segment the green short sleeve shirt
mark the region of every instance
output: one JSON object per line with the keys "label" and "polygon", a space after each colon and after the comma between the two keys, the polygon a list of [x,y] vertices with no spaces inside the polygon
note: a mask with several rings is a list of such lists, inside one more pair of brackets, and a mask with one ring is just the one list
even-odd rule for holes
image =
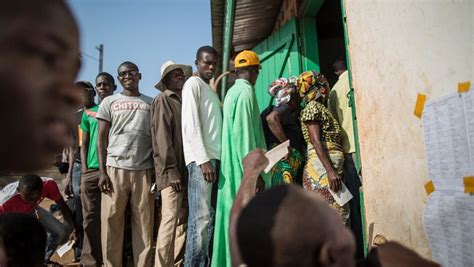
{"label": "green short sleeve shirt", "polygon": [[98,119],[97,121],[96,116],[98,109],[99,105],[97,105],[89,109],[86,109],[83,113],[81,122],[80,127],[83,131],[83,132],[89,136],[89,142],[87,158],[87,169],[99,169],[99,166],[97,150],[98,125]]}

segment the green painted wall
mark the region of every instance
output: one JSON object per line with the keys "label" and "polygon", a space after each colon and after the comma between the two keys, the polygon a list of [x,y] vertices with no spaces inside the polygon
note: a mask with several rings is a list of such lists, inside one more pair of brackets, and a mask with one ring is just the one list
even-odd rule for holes
{"label": "green painted wall", "polygon": [[302,66],[301,55],[299,49],[297,19],[292,19],[262,42],[253,49],[260,57],[262,68],[258,79],[255,86],[259,107],[261,111],[269,105],[271,98],[267,91],[269,84],[276,79],[280,77],[289,77],[299,75],[302,71]]}
{"label": "green painted wall", "polygon": [[300,48],[302,60],[302,64],[303,70],[315,70],[320,71],[318,42],[317,31],[315,20],[315,17],[303,17],[298,20],[301,41]]}

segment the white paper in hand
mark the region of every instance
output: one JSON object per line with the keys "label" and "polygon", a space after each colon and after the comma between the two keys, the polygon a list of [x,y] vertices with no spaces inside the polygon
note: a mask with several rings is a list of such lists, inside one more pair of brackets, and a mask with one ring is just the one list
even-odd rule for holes
{"label": "white paper in hand", "polygon": [[341,183],[341,189],[337,192],[332,191],[334,190],[329,189],[329,191],[339,206],[343,206],[350,201],[353,197],[353,196],[347,188],[345,184],[343,183]]}
{"label": "white paper in hand", "polygon": [[150,189],[150,193],[154,194],[156,190],[156,183],[153,183],[151,188]]}
{"label": "white paper in hand", "polygon": [[71,241],[66,243],[56,250],[56,251],[60,258],[61,257],[70,250],[71,250],[75,242],[76,241]]}
{"label": "white paper in hand", "polygon": [[286,155],[288,154],[289,140],[287,140],[269,151],[265,153],[265,156],[269,159],[269,163],[263,172],[268,173],[275,164],[282,158]]}

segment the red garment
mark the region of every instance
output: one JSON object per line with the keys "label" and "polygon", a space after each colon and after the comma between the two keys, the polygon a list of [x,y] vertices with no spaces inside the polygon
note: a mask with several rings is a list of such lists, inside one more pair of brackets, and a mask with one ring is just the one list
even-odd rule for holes
{"label": "red garment", "polygon": [[23,200],[17,190],[18,182],[8,185],[4,189],[1,193],[4,196],[0,196],[5,200],[3,203],[0,203],[0,213],[13,212],[25,213],[29,213],[33,212],[41,201],[45,198],[47,198],[57,202],[63,198],[56,183],[53,179],[49,178],[43,178],[43,187],[42,194],[39,201],[36,203],[28,203]]}

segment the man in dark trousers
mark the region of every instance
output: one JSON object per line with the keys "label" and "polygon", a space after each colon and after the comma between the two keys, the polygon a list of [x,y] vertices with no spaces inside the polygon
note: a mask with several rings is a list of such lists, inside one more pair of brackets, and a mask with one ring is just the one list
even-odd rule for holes
{"label": "man in dark trousers", "polygon": [[[94,103],[92,105],[86,106],[82,116],[80,127],[83,133],[82,138],[81,154],[82,168],[81,190],[80,191],[83,215],[83,227],[84,231],[81,258],[81,264],[84,266],[101,266],[102,262],[102,254],[100,234],[101,224],[100,216],[101,204],[101,192],[98,186],[100,175],[97,151],[98,121],[96,117],[99,106]],[[99,96],[101,100],[113,94],[116,87],[114,79],[109,73],[104,72],[97,74],[95,91]]]}
{"label": "man in dark trousers", "polygon": [[350,207],[350,226],[356,239],[356,257],[361,258],[364,256],[363,251],[363,243],[360,204],[359,190],[361,183],[355,164],[356,148],[354,136],[353,119],[352,109],[350,103],[350,91],[349,74],[347,70],[345,61],[339,58],[333,65],[334,71],[339,76],[338,80],[332,89],[329,95],[328,108],[341,127],[342,131],[342,142],[344,154],[344,178],[348,189],[354,197],[349,203]]}
{"label": "man in dark trousers", "polygon": [[73,212],[75,221],[77,227],[78,241],[75,245],[75,256],[77,260],[80,260],[83,236],[83,230],[82,226],[83,222],[82,206],[81,204],[80,189],[82,174],[81,150],[83,138],[83,131],[80,126],[82,117],[85,111],[96,106],[94,99],[96,94],[93,85],[88,81],[79,81],[75,83],[80,93],[81,99],[81,105],[75,113],[75,124],[71,131],[72,136],[74,140],[74,145],[67,148],[69,166],[65,181],[65,187],[64,194],[70,198],[67,202]]}

